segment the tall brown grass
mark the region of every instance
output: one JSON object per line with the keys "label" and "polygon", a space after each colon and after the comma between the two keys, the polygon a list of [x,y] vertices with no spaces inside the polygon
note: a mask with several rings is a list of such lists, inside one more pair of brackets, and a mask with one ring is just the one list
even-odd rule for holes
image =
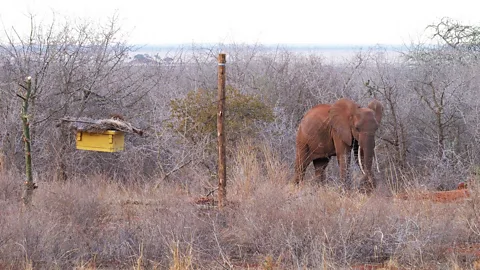
{"label": "tall brown grass", "polygon": [[[418,201],[402,200],[380,194],[366,195],[353,191],[344,193],[329,183],[322,186],[307,178],[303,185],[294,188],[289,181],[292,170],[289,164],[283,164],[271,147],[246,141],[229,161],[228,204],[224,209],[198,207],[194,201],[204,193],[200,187],[183,192],[174,181],[163,182],[155,189],[156,179],[136,185],[132,181],[127,184],[118,183],[107,176],[95,175],[62,183],[38,179],[39,187],[34,197],[34,206],[30,212],[21,211],[20,196],[22,177],[12,172],[3,172],[0,176],[0,269],[227,269],[349,269],[365,263],[400,269],[472,269],[479,259],[477,254],[465,252],[465,248],[480,244],[480,224],[478,188],[473,184],[471,198],[453,203],[438,203],[426,200]],[[211,181],[198,178],[189,181]]]}

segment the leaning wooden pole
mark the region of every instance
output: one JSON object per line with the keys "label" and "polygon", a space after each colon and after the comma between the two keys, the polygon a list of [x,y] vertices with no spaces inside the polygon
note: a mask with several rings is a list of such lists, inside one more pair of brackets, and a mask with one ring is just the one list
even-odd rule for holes
{"label": "leaning wooden pole", "polygon": [[219,54],[218,59],[218,102],[217,125],[218,149],[218,204],[221,209],[225,205],[226,201],[226,159],[225,132],[224,134],[224,119],[225,95],[226,75],[225,77],[226,65],[226,54]]}
{"label": "leaning wooden pole", "polygon": [[29,106],[29,102],[31,98],[32,92],[32,88],[31,77],[26,78],[26,85],[20,85],[25,90],[23,95],[18,93],[18,95],[23,101],[21,116],[23,127],[23,136],[25,156],[25,164],[26,180],[24,186],[22,197],[23,202],[26,207],[30,207],[32,203],[33,191],[38,186],[33,182],[32,169],[31,142],[30,133],[30,125],[28,111]]}

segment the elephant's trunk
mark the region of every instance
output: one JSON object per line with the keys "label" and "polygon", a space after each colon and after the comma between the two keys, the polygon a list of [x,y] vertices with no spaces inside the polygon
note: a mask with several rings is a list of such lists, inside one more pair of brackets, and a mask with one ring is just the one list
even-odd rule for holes
{"label": "elephant's trunk", "polygon": [[374,156],[375,140],[373,134],[363,133],[364,134],[360,134],[359,147],[359,164],[361,164],[361,168],[363,169],[364,174],[372,174],[371,167],[372,169],[373,160]]}

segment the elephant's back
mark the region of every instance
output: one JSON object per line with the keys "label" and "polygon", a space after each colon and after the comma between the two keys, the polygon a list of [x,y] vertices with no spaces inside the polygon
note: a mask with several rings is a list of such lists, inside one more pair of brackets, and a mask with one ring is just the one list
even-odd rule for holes
{"label": "elephant's back", "polygon": [[328,123],[329,111],[332,105],[326,104],[319,104],[309,110],[304,116],[299,126],[297,134],[297,147],[302,147],[306,146],[310,151],[308,155],[313,159],[327,157],[329,157],[335,154],[335,150],[332,139],[330,135],[330,129]]}
{"label": "elephant's back", "polygon": [[320,132],[322,132],[327,121],[329,109],[332,107],[328,104],[319,104],[306,112],[300,123],[298,131],[298,135],[302,135],[307,137],[316,136]]}
{"label": "elephant's back", "polygon": [[322,124],[327,121],[328,117],[329,109],[330,111],[331,105],[329,104],[318,104],[310,109],[310,110],[306,112],[301,122],[301,125],[315,125]]}

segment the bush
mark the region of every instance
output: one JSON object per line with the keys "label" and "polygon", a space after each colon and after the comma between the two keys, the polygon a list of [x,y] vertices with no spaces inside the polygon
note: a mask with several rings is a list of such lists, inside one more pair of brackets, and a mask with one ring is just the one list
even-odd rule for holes
{"label": "bush", "polygon": [[[212,142],[216,136],[217,126],[217,92],[213,90],[198,89],[188,92],[184,98],[173,99],[170,104],[171,118],[168,124],[168,127],[181,134],[188,140],[195,143],[208,137]],[[259,124],[272,122],[274,119],[273,109],[264,103],[256,96],[243,94],[237,89],[230,86],[226,88],[225,125],[227,140],[235,143],[243,136],[253,137],[260,131]]]}

